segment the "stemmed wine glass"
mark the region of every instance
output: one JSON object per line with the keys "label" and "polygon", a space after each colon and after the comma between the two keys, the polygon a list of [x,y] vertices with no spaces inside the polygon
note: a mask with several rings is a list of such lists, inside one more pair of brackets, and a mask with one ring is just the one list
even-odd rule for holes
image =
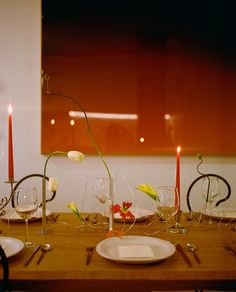
{"label": "stemmed wine glass", "polygon": [[84,218],[84,223],[93,228],[107,228],[108,223],[107,220],[109,216],[111,208],[111,202],[109,196],[109,192],[108,178],[101,178],[94,181],[87,182],[82,203],[82,213],[87,215]]}
{"label": "stemmed wine glass", "polygon": [[167,224],[171,217],[175,216],[178,213],[179,209],[179,200],[178,191],[176,187],[172,186],[159,186],[157,189],[156,205],[157,215],[159,218],[165,222],[165,228],[154,232],[150,233],[145,232],[145,234],[150,235],[154,235],[160,232],[161,231],[166,230],[166,239],[167,237],[167,232],[170,231],[168,227],[167,228]]}
{"label": "stemmed wine glass", "polygon": [[35,244],[34,243],[28,240],[28,220],[37,209],[38,208],[38,204],[36,188],[32,187],[22,187],[17,189],[15,194],[14,195],[14,206],[16,211],[20,216],[22,218],[25,220],[26,233],[25,238],[25,246],[26,248],[31,247]]}
{"label": "stemmed wine glass", "polygon": [[[211,216],[212,216],[212,206],[220,192],[219,191],[219,184],[218,179],[214,177],[210,177],[206,176],[207,177],[204,177],[202,185],[202,196],[205,200],[205,212],[209,214],[209,218],[208,223],[213,223]],[[208,208],[209,206],[209,210],[207,210]]]}
{"label": "stemmed wine glass", "polygon": [[[171,217],[175,216],[177,213],[179,209],[179,200],[178,191],[176,187],[172,186],[159,186],[157,190],[157,196],[156,203],[157,213],[160,218],[166,222],[166,224],[167,224]],[[168,228],[166,228],[166,231],[168,231]]]}
{"label": "stemmed wine glass", "polygon": [[179,205],[179,201],[177,193],[177,188],[172,186],[160,186],[157,191],[158,195],[156,200],[156,204],[157,212],[161,219],[165,221],[167,221],[178,212]]}

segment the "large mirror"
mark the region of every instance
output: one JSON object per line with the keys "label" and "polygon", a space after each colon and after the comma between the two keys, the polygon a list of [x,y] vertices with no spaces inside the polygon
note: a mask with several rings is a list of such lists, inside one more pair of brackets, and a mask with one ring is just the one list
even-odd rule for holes
{"label": "large mirror", "polygon": [[[233,137],[236,132],[236,121],[235,112],[236,104],[235,43],[231,33],[235,27],[229,24],[217,6],[212,10],[208,2],[204,3],[204,8],[197,0],[192,8],[184,1],[162,1],[104,1],[54,1],[42,0],[43,15],[42,22],[42,70],[50,77],[49,86],[51,94],[47,94],[45,79],[42,94],[42,153],[48,153],[57,150],[79,149],[86,153],[95,153],[89,136],[85,117],[79,105],[64,96],[72,97],[80,103],[86,111],[94,138],[104,154],[170,154],[175,152],[176,147],[180,144],[186,154],[195,154],[199,152],[206,154],[236,154],[236,141]],[[227,14],[231,9],[226,4]]]}

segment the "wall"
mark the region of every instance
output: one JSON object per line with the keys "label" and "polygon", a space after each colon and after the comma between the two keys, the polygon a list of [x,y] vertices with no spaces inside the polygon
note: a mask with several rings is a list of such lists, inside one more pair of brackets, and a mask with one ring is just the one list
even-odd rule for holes
{"label": "wall", "polygon": [[[13,120],[15,176],[16,180],[31,173],[42,173],[46,157],[40,154],[40,132],[41,96],[40,90],[41,56],[41,31],[40,0],[1,0],[0,5],[0,121],[0,192],[1,196],[9,193],[9,185],[5,183],[8,175],[7,148],[7,109],[10,102],[13,107]],[[80,164],[75,164],[62,157],[53,157],[48,164],[47,175],[59,177],[60,183],[56,199],[48,205],[48,209],[66,211],[68,202],[75,201],[80,207],[86,182],[95,178],[105,175],[105,170],[99,158],[95,156],[89,156]],[[120,170],[124,171],[131,186],[133,187],[141,183],[150,183],[155,187],[161,184],[174,184],[175,178],[175,160],[174,156],[107,156],[106,160],[113,174]],[[236,157],[227,157],[214,156],[205,158],[202,171],[220,174],[228,180],[232,188],[232,195],[231,202],[236,202],[235,195],[236,182],[235,178],[236,172]],[[195,156],[185,156],[183,151],[181,159],[181,186],[182,206],[185,210],[185,194],[190,184],[197,175],[196,168],[198,161]],[[139,205],[153,207],[153,202],[141,193],[135,192]]]}

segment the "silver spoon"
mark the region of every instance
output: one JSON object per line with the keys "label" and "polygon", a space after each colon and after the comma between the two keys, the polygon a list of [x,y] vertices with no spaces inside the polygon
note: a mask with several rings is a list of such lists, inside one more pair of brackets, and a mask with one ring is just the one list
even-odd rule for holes
{"label": "silver spoon", "polygon": [[196,260],[200,265],[201,261],[196,253],[196,246],[190,243],[187,243],[188,248],[190,252],[192,252]]}
{"label": "silver spoon", "polygon": [[42,251],[40,256],[36,264],[38,265],[42,260],[47,252],[48,252],[52,249],[50,244],[48,243],[44,243],[46,244],[42,244],[40,248],[41,248],[41,252]]}

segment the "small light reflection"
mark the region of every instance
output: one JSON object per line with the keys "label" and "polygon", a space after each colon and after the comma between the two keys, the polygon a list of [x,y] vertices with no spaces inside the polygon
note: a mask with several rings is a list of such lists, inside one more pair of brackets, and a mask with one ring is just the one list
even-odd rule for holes
{"label": "small light reflection", "polygon": [[50,125],[54,125],[55,123],[55,119],[51,119],[50,123],[52,124]]}
{"label": "small light reflection", "polygon": [[165,120],[171,120],[172,118],[173,117],[169,114],[165,114],[164,117]]}
{"label": "small light reflection", "polygon": [[75,121],[74,120],[70,120],[70,125],[73,126],[75,125]]}
{"label": "small light reflection", "polygon": [[140,139],[141,144],[142,143],[144,142],[144,138],[142,136]]}
{"label": "small light reflection", "polygon": [[[88,112],[86,113],[87,117],[91,118],[100,119],[117,119],[132,120],[136,120],[138,119],[138,115],[136,114],[131,114],[113,113],[102,113],[92,112]],[[83,112],[77,111],[70,111],[69,114],[70,117],[83,118],[85,117]]]}

